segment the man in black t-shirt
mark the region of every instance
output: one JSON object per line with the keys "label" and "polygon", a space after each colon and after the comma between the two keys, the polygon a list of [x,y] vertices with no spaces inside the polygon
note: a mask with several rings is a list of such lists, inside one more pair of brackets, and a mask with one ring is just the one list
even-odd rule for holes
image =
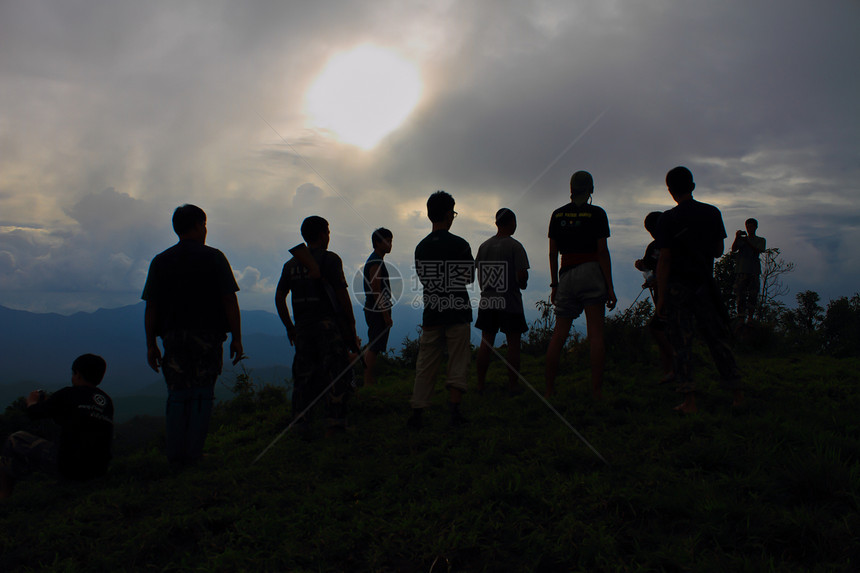
{"label": "man in black t-shirt", "polygon": [[[352,388],[353,374],[349,358],[348,347],[357,351],[361,344],[356,333],[354,316],[340,257],[327,249],[330,238],[329,224],[323,217],[312,216],[305,219],[301,226],[301,233],[320,272],[320,278],[314,278],[309,268],[295,256],[285,263],[276,289],[275,304],[280,318],[286,329],[289,342],[295,345],[296,351],[293,364],[293,383],[292,406],[294,417],[300,416],[325,390],[327,436],[346,430],[346,403]],[[309,418],[305,416],[299,421],[303,432],[307,432]],[[285,298],[291,294],[293,313],[291,317]]]}
{"label": "man in black t-shirt", "polygon": [[373,250],[368,257],[363,268],[363,283],[365,294],[364,316],[368,329],[368,345],[364,357],[365,361],[364,384],[368,386],[375,384],[374,370],[378,354],[386,351],[391,328],[393,324],[392,315],[392,298],[389,273],[384,260],[385,255],[391,253],[393,238],[393,233],[388,229],[382,227],[372,231],[371,238]]}
{"label": "man in black t-shirt", "polygon": [[[207,233],[205,213],[199,207],[187,204],[176,208],[173,217],[173,227],[180,240],[177,244],[156,256],[151,262],[142,297],[146,302],[145,323],[148,363],[156,373],[162,367],[168,390],[166,417],[167,457],[171,463],[182,464],[192,462],[201,457],[211,415],[214,398],[214,385],[223,365],[223,344],[228,330],[231,334],[230,353],[234,365],[243,358],[240,312],[236,295],[239,289],[227,260],[221,251],[205,245]],[[156,337],[161,337],[164,349],[163,358]]]}
{"label": "man in black t-shirt", "polygon": [[98,387],[106,370],[106,363],[100,356],[86,354],[77,358],[72,365],[72,386],[66,387],[45,398],[43,392],[37,390],[30,393],[26,400],[26,413],[32,419],[51,418],[61,427],[60,439],[55,443],[24,431],[14,432],[5,442],[0,460],[0,499],[7,497],[11,494],[16,481],[35,470],[43,471],[70,480],[86,480],[106,474],[111,455],[114,409],[110,397]]}
{"label": "man in black t-shirt", "polygon": [[475,280],[475,266],[469,243],[464,239],[449,232],[457,213],[453,197],[445,191],[437,191],[427,200],[427,213],[432,225],[432,231],[416,246],[414,256],[416,273],[423,288],[423,316],[413,393],[410,403],[413,412],[407,425],[415,430],[422,426],[422,412],[431,405],[436,373],[446,347],[448,352],[448,367],[446,385],[452,425],[459,426],[466,422],[460,411],[460,405],[467,388],[467,378],[470,359],[470,326],[473,311],[466,287]]}
{"label": "man in black t-shirt", "polygon": [[[547,399],[553,394],[561,353],[573,321],[584,311],[586,316],[587,335],[590,347],[592,395],[601,399],[605,352],[603,331],[605,307],[612,311],[617,301],[611,274],[611,261],[607,243],[610,233],[607,215],[603,209],[589,203],[594,187],[592,175],[585,171],[577,171],[570,179],[571,202],[553,211],[548,230],[551,280],[551,302],[555,305],[556,323],[547,353],[545,374]],[[559,269],[559,253],[562,257]]]}
{"label": "man in black t-shirt", "polygon": [[728,325],[728,316],[723,307],[713,274],[714,260],[722,255],[726,234],[720,211],[714,206],[696,201],[692,196],[695,185],[691,172],[686,167],[676,167],[667,173],[666,184],[677,206],[665,212],[658,222],[656,241],[660,251],[657,269],[658,292],[657,315],[667,319],[668,335],[674,351],[674,374],[678,384],[678,391],[684,395],[684,402],[674,408],[681,413],[693,413],[697,411],[695,391],[692,375],[692,339],[696,323],[704,337],[721,377],[722,384],[734,393],[734,405],[740,405],[744,399],[739,372],[730,345],[731,337]]}

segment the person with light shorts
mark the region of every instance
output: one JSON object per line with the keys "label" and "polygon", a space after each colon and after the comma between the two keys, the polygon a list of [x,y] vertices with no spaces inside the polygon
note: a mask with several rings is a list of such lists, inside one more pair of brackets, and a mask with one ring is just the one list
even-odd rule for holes
{"label": "person with light shorts", "polygon": [[[585,311],[591,363],[592,395],[598,399],[602,397],[602,382],[605,359],[603,328],[604,324],[604,307],[612,310],[617,302],[611,275],[611,261],[606,241],[610,234],[607,214],[603,209],[590,203],[594,187],[591,174],[585,171],[578,171],[570,178],[571,202],[553,212],[548,231],[551,281],[551,301],[555,307],[556,323],[547,353],[545,376],[547,398],[554,394],[561,353],[574,319]],[[559,268],[559,254],[562,262]]]}

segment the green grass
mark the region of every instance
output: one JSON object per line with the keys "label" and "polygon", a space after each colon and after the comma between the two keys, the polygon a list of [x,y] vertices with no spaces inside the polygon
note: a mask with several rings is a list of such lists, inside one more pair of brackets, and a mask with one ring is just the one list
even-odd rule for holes
{"label": "green grass", "polygon": [[[0,506],[0,570],[317,571],[852,571],[860,568],[860,437],[858,360],[803,356],[785,360],[749,355],[739,357],[749,385],[749,405],[732,410],[729,396],[710,380],[716,373],[706,360],[696,368],[702,389],[697,416],[680,417],[670,410],[679,400],[670,389],[655,383],[659,373],[640,364],[609,366],[603,402],[594,403],[586,386],[589,373],[579,354],[566,355],[553,404],[611,463],[606,466],[563,425],[532,392],[510,399],[503,390],[506,377],[497,359],[492,366],[486,395],[467,394],[462,410],[472,423],[460,431],[449,428],[440,378],[435,408],[425,414],[425,427],[417,433],[405,430],[413,373],[388,366],[375,387],[361,389],[351,401],[351,430],[345,435],[306,442],[288,432],[256,465],[250,463],[288,423],[288,409],[272,392],[253,412],[251,402],[225,407],[215,417],[204,462],[180,472],[170,470],[156,439],[118,455],[108,478],[83,485],[57,484],[45,478],[21,483],[12,498]],[[542,359],[524,356],[523,375],[542,391]]]}

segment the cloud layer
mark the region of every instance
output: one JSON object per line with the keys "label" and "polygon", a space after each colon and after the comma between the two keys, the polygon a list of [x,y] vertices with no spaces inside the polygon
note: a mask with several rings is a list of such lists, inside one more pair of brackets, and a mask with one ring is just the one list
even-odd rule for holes
{"label": "cloud layer", "polygon": [[[409,272],[414,246],[430,228],[423,211],[427,195],[438,188],[454,194],[460,215],[453,230],[476,246],[492,233],[493,212],[505,205],[519,213],[519,238],[530,253],[534,277],[526,298],[533,301],[547,296],[546,229],[549,213],[567,200],[567,179],[577,168],[592,171],[596,184],[595,202],[607,210],[612,228],[610,243],[621,306],[635,298],[641,282],[632,264],[649,240],[640,222],[648,211],[672,207],[662,177],[673,165],[687,164],[697,177],[697,198],[720,206],[730,235],[750,215],[760,220],[760,233],[798,267],[786,280],[794,293],[811,287],[827,298],[857,291],[860,122],[860,69],[856,28],[860,5],[851,1],[762,3],[685,1],[637,2],[312,2],[147,2],[78,0],[8,3],[0,6],[0,275],[0,304],[35,310],[67,312],[136,302],[150,258],[173,242],[169,215],[177,205],[192,201],[209,214],[209,243],[225,251],[237,274],[243,307],[270,309],[274,286],[302,218],[319,213],[332,223],[332,247],[354,271],[370,249],[369,233],[382,224],[395,232],[391,262]],[[369,152],[338,142],[306,122],[304,94],[329,57],[367,42],[394,50],[419,65],[425,87],[422,101],[404,124]]]}

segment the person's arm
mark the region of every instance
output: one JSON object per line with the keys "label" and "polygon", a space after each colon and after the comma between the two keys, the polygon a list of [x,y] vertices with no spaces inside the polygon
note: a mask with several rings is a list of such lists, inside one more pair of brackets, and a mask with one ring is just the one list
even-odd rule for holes
{"label": "person's arm", "polygon": [[156,327],[157,323],[157,304],[152,301],[147,301],[145,308],[145,315],[144,319],[147,350],[147,361],[150,367],[158,374],[162,360],[162,355],[157,343]]}
{"label": "person's arm", "polygon": [[276,289],[275,304],[278,315],[286,329],[289,342],[291,346],[295,344],[295,326],[291,318],[287,305],[286,298],[290,291],[288,287],[284,288]]}
{"label": "person's arm", "polygon": [[657,297],[656,308],[656,314],[661,317],[665,317],[665,312],[664,305],[666,297],[664,294],[668,292],[668,280],[671,267],[671,249],[661,247],[657,265],[657,292],[661,295]]}
{"label": "person's arm", "polygon": [[528,269],[521,269],[517,271],[517,280],[518,286],[520,290],[524,290],[527,288],[528,280],[529,276]]}
{"label": "person's arm", "polygon": [[550,281],[551,292],[550,299],[554,305],[557,291],[559,277],[558,276],[558,257],[559,253],[556,240],[551,238],[549,240],[549,258],[551,282]]}
{"label": "person's arm", "polygon": [[[745,232],[739,229],[736,233],[735,238],[731,246],[731,252],[737,252],[742,245],[742,243],[747,237]],[[746,242],[749,243],[749,241]]]}
{"label": "person's arm", "polygon": [[606,305],[609,310],[613,310],[617,303],[617,299],[614,288],[611,271],[611,259],[607,244],[607,240],[605,237],[598,240],[598,261],[607,286],[607,298]]}
{"label": "person's arm", "polygon": [[472,263],[468,267],[467,271],[468,276],[467,277],[466,284],[472,284],[475,282],[477,274],[476,269],[475,259],[472,255],[470,245],[469,247],[467,243],[465,255],[465,260],[466,260]]}
{"label": "person's arm", "polygon": [[234,292],[223,296],[223,301],[231,335],[230,352],[230,357],[234,365],[245,358],[243,351],[241,329],[241,315],[236,294]]}
{"label": "person's arm", "polygon": [[[346,325],[349,330],[348,334],[355,342],[355,349],[361,349],[361,342],[356,331],[356,325],[350,297],[346,286],[333,286],[336,297],[339,305],[342,310],[342,315]],[[346,342],[349,343],[348,339]]]}
{"label": "person's arm", "polygon": [[25,412],[30,419],[34,420],[50,418],[54,418],[58,409],[62,409],[62,404],[64,400],[64,389],[61,389],[46,398],[42,392],[38,390],[31,391],[25,401],[27,407]]}
{"label": "person's arm", "polygon": [[513,263],[516,269],[516,277],[517,285],[520,290],[525,290],[527,287],[529,275],[528,270],[530,265],[529,264],[528,257],[522,244],[518,242],[515,242],[516,247],[514,250]]}
{"label": "person's arm", "polygon": [[719,240],[715,240],[713,244],[713,250],[711,254],[714,259],[718,259],[723,255],[725,243],[724,239],[720,238]]}

